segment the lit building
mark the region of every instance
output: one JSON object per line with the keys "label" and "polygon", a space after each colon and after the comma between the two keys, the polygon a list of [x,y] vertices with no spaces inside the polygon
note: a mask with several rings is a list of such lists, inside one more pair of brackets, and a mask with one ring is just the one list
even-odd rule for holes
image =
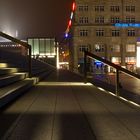
{"label": "lit building", "polygon": [[33,58],[41,59],[52,64],[54,64],[56,61],[56,45],[55,38],[28,38],[28,44],[32,45],[31,46],[31,54]]}
{"label": "lit building", "polygon": [[[140,55],[140,0],[83,0],[76,0],[76,9],[72,26],[72,46],[71,44],[72,50],[71,54],[73,55],[71,63],[73,70],[78,69],[82,70],[84,61],[83,56],[83,51],[86,50],[108,60],[114,63],[122,66],[134,72],[139,64],[140,67],[140,63],[138,63],[138,59]],[[99,68],[103,65],[96,65],[96,61],[90,61],[94,66]],[[109,66],[108,71],[112,70]]]}

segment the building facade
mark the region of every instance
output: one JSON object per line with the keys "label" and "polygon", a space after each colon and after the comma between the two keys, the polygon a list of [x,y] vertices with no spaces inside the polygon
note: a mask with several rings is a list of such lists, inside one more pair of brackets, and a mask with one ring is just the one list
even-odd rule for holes
{"label": "building facade", "polygon": [[[136,65],[138,60],[137,51],[139,49],[140,35],[140,0],[76,0],[76,9],[73,22],[72,31],[72,50],[71,55],[72,53],[72,59],[71,63],[73,70],[80,69],[80,72],[83,68],[84,61],[83,56],[84,56],[83,51],[86,50],[108,60],[114,63],[122,66],[132,71],[136,71]],[[90,62],[91,64],[98,68],[102,67],[101,63],[99,66],[94,60]],[[111,71],[110,67],[107,71]]]}

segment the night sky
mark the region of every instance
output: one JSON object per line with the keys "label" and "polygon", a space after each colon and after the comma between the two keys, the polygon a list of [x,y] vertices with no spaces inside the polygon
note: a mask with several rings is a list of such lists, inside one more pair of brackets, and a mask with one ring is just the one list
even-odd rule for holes
{"label": "night sky", "polygon": [[7,32],[14,36],[17,29],[18,31],[18,37],[21,39],[25,39],[28,37],[55,37],[60,38],[64,33],[66,29],[68,22],[71,10],[71,7],[73,0],[0,0],[0,30],[3,31]]}

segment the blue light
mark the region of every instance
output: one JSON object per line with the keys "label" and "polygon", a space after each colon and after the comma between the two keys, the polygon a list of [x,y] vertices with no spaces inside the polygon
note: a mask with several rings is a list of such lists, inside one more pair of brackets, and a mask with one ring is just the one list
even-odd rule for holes
{"label": "blue light", "polygon": [[97,60],[95,60],[95,64],[98,65],[102,65],[103,63],[101,61]]}
{"label": "blue light", "polygon": [[115,27],[123,27],[121,28],[125,27],[124,28],[130,27],[134,27],[139,28],[140,27],[140,23],[117,23],[116,22]]}
{"label": "blue light", "polygon": [[68,37],[68,33],[65,33],[65,37],[67,38]]}

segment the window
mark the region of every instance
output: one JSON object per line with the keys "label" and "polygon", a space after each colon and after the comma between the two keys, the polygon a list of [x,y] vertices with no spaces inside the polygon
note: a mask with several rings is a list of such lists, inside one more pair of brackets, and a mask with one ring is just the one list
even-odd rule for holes
{"label": "window", "polygon": [[119,64],[121,63],[121,57],[112,57],[111,59],[112,63]]}
{"label": "window", "polygon": [[129,12],[135,12],[135,6],[126,6],[126,11]]}
{"label": "window", "polygon": [[126,47],[126,52],[135,52],[135,44],[127,44]]}
{"label": "window", "polygon": [[111,23],[119,23],[120,22],[120,18],[118,17],[111,17]]}
{"label": "window", "polygon": [[112,35],[113,37],[120,36],[120,30],[112,30]]}
{"label": "window", "polygon": [[98,29],[100,30],[96,30],[96,36],[104,36],[104,30],[102,29]]}
{"label": "window", "polygon": [[126,23],[135,23],[135,17],[132,17],[126,16]]}
{"label": "window", "polygon": [[86,45],[80,45],[79,48],[80,53],[81,52],[88,51],[88,46]]}
{"label": "window", "polygon": [[79,19],[79,23],[84,24],[88,23],[88,17],[80,17]]}
{"label": "window", "polygon": [[128,36],[135,36],[135,30],[128,30]]}
{"label": "window", "polygon": [[105,52],[105,45],[103,44],[95,44],[95,52]]}
{"label": "window", "polygon": [[95,6],[95,11],[101,12],[104,11],[104,6]]}
{"label": "window", "polygon": [[125,62],[128,63],[135,63],[136,61],[136,57],[125,57]]}
{"label": "window", "polygon": [[115,44],[115,45],[112,46],[111,51],[114,52],[120,52],[120,45]]}
{"label": "window", "polygon": [[120,7],[118,6],[110,6],[110,11],[115,12],[119,12],[120,11]]}
{"label": "window", "polygon": [[87,36],[88,36],[88,30],[80,30],[80,36],[84,36],[82,37]]}
{"label": "window", "polygon": [[83,6],[79,6],[79,11],[83,11]]}
{"label": "window", "polygon": [[88,6],[86,5],[81,5],[78,7],[79,11],[88,11]]}
{"label": "window", "polygon": [[104,17],[100,16],[101,17],[96,17],[95,19],[95,23],[104,23]]}

